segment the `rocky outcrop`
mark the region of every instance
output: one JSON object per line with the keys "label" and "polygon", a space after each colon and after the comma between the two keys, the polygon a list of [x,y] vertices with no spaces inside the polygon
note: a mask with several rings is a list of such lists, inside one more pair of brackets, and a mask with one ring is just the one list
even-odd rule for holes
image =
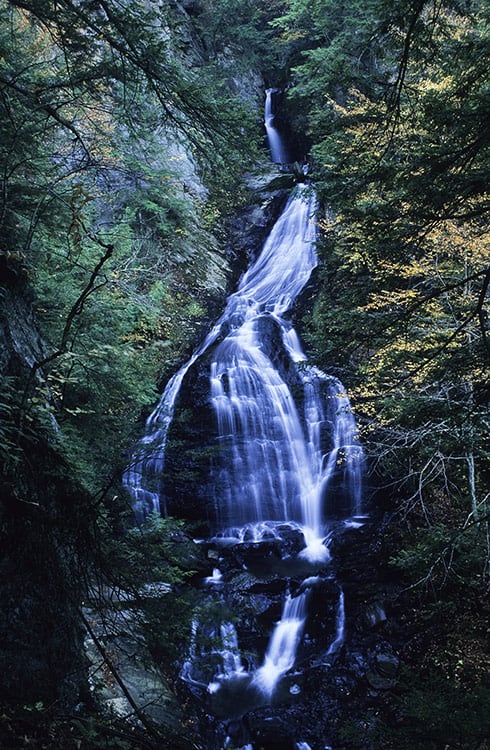
{"label": "rocky outcrop", "polygon": [[20,272],[14,268],[9,269],[6,265],[4,269],[4,279],[0,291],[1,306],[0,311],[0,372],[3,377],[20,376],[25,376],[35,363],[43,359],[46,353],[46,348],[37,327],[29,298],[31,294],[27,286],[17,279]]}
{"label": "rocky outcrop", "polygon": [[[236,630],[244,667],[243,686],[237,691],[236,683],[230,684],[230,695],[223,689],[216,695],[208,691],[205,681],[200,689],[193,684],[195,720],[200,724],[201,750],[221,750],[227,741],[237,747],[251,746],[268,750],[298,747],[301,742],[307,743],[312,750],[360,748],[372,750],[376,749],[376,716],[390,712],[398,684],[403,644],[398,642],[391,603],[397,583],[388,579],[378,553],[378,530],[382,527],[373,507],[371,517],[362,528],[348,529],[341,523],[334,528],[331,542],[332,560],[311,566],[309,578],[297,557],[305,541],[291,529],[280,538],[259,542],[246,541],[229,546],[217,541],[206,542],[203,547],[211,565],[218,565],[222,576],[211,579],[201,577],[202,585],[237,618]],[[260,666],[271,633],[280,617],[285,595],[289,591],[295,596],[299,595],[309,589],[308,612],[303,637],[294,668],[283,676],[269,705],[246,682],[246,674]],[[343,641],[331,649],[336,637],[340,589],[345,593],[345,629]]]}
{"label": "rocky outcrop", "polygon": [[[204,522],[212,529],[216,520],[216,510],[213,505],[212,475],[223,460],[217,438],[216,417],[210,399],[210,371],[214,349],[228,333],[226,322],[216,344],[210,347],[187,372],[180,389],[168,435],[163,481],[163,491],[168,512],[178,517]],[[234,271],[230,284],[235,288],[239,276],[258,255],[271,228],[284,206],[295,180],[293,175],[281,175],[276,168],[269,166],[262,172],[247,176],[247,184],[250,190],[250,205],[238,213],[229,224],[226,252]],[[299,392],[300,382],[297,372],[283,346],[277,322],[265,313],[259,322],[264,351],[289,385]]]}
{"label": "rocky outcrop", "polygon": [[291,174],[281,174],[278,168],[268,163],[264,163],[261,168],[252,173],[247,173],[244,177],[245,185],[249,192],[249,199],[246,206],[235,212],[228,222],[227,227],[227,240],[225,246],[225,253],[233,272],[230,277],[230,290],[234,290],[239,277],[257,257],[273,225],[283,208],[290,192],[295,183],[295,177]]}

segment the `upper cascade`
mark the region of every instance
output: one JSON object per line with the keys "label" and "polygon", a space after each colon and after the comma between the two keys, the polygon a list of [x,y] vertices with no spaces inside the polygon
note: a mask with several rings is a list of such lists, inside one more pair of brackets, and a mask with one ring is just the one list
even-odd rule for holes
{"label": "upper cascade", "polygon": [[288,153],[282,137],[275,125],[274,100],[274,95],[281,92],[275,88],[268,88],[266,93],[264,121],[272,162],[278,164],[286,164],[290,161]]}
{"label": "upper cascade", "polygon": [[282,315],[292,307],[297,297],[304,287],[317,263],[317,257],[315,249],[316,231],[315,219],[316,207],[316,197],[311,187],[302,184],[297,186],[267,239],[257,260],[242,277],[236,293],[230,297],[229,305],[242,301],[261,306],[277,315]]}
{"label": "upper cascade", "polygon": [[[221,459],[214,472],[215,511],[223,530],[248,525],[249,533],[256,534],[251,527],[263,529],[263,523],[277,522],[295,522],[302,526],[312,554],[326,556],[326,548],[320,544],[324,534],[325,510],[324,506],[330,483],[334,483],[339,494],[350,495],[341,502],[346,516],[360,512],[361,464],[362,452],[357,439],[357,429],[344,388],[339,381],[308,365],[298,338],[285,314],[293,305],[317,264],[316,245],[316,198],[311,186],[301,185],[296,188],[266,241],[258,258],[243,276],[235,293],[230,297],[223,318],[227,323],[228,334],[214,350],[211,366],[211,399],[216,415]],[[272,320],[304,391],[301,411],[291,391],[291,387],[267,352],[263,336],[263,320]],[[329,451],[324,446],[326,431],[330,437]]]}

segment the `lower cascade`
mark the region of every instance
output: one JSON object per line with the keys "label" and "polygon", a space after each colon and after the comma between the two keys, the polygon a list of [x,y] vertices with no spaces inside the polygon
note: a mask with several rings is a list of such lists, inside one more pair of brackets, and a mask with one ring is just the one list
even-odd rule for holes
{"label": "lower cascade", "polygon": [[[211,536],[198,541],[212,551],[213,570],[201,583],[212,598],[228,602],[245,589],[259,614],[268,607],[262,592],[269,586],[273,591],[273,606],[279,614],[254,645],[248,642],[241,653],[242,624],[223,621],[214,625],[194,621],[187,660],[181,669],[181,679],[206,702],[209,712],[221,718],[240,717],[259,706],[275,705],[286,694],[289,700],[302,691],[297,678],[309,656],[307,635],[313,600],[317,611],[327,589],[330,603],[321,654],[314,657],[328,664],[342,647],[345,635],[345,593],[335,580],[331,544],[335,530],[363,524],[362,493],[363,450],[359,442],[356,422],[342,383],[309,364],[288,315],[316,265],[316,199],[312,187],[302,183],[295,188],[256,259],[242,277],[225,310],[201,346],[171,380],[146,424],[146,433],[137,446],[124,479],[139,520],[154,510],[168,512],[164,479],[167,439],[181,391],[189,373],[200,364],[208,376],[208,400],[216,423],[209,425],[209,445],[213,448],[206,485],[207,505],[202,517],[210,520]],[[294,745],[304,750],[310,745],[298,736]],[[236,747],[228,738],[222,747]]]}
{"label": "lower cascade", "polygon": [[263,664],[256,672],[254,676],[254,682],[265,695],[271,696],[279,677],[294,666],[296,650],[301,636],[306,614],[306,606],[305,593],[294,598],[288,596],[285,602],[282,617],[273,631]]}

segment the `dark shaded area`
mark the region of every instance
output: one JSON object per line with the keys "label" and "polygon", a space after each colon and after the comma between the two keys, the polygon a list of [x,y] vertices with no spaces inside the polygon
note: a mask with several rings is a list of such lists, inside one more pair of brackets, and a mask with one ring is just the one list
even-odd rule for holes
{"label": "dark shaded area", "polygon": [[82,571],[86,566],[90,545],[91,512],[87,495],[70,477],[70,469],[55,447],[57,426],[53,418],[37,409],[29,395],[32,389],[43,387],[40,375],[31,383],[32,367],[44,356],[44,349],[32,315],[28,290],[20,284],[13,288],[3,288],[0,316],[1,377],[4,385],[2,395],[2,473],[0,481],[0,643],[0,699],[32,705],[40,702],[46,706],[54,703],[68,708],[87,698],[85,666],[82,648],[84,634],[80,625],[78,612],[84,586]]}

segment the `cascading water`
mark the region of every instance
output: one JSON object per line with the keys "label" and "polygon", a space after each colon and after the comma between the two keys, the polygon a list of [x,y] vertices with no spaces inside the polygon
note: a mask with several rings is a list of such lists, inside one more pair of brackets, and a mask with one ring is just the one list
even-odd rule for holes
{"label": "cascading water", "polygon": [[[159,507],[166,441],[179,390],[188,371],[205,352],[210,363],[210,400],[216,416],[219,456],[210,473],[216,525],[214,539],[217,544],[266,543],[294,532],[303,538],[302,549],[296,555],[299,563],[327,570],[331,558],[328,546],[331,521],[351,523],[361,512],[362,449],[358,440],[356,423],[342,383],[308,364],[297,335],[286,316],[317,266],[315,221],[316,201],[313,189],[304,183],[295,188],[256,260],[241,278],[237,291],[229,297],[225,312],[197,351],[168,384],[157,407],[147,420],[146,435],[140,442],[124,479],[139,518]],[[280,620],[274,628],[261,665],[247,672],[240,659],[236,631],[231,624],[221,625],[221,664],[210,678],[198,677],[199,669],[193,666],[199,658],[194,645],[181,676],[191,684],[201,684],[213,695],[233,683],[246,683],[260,705],[269,703],[281,678],[294,667],[306,622],[312,578],[306,577],[293,596],[287,595]],[[266,101],[266,125],[273,161],[285,161],[287,152],[273,123],[270,89]],[[344,592],[339,588],[334,635],[325,655],[335,654],[343,644],[345,619]],[[226,592],[226,582],[218,569],[205,582],[212,591]]]}
{"label": "cascading water", "polygon": [[217,323],[208,335],[203,343],[196,351],[188,362],[178,370],[168,383],[157,406],[147,419],[145,435],[141,438],[135,450],[130,463],[123,475],[123,483],[133,500],[133,507],[137,521],[141,523],[152,511],[161,512],[166,515],[165,505],[161,503],[161,498],[165,496],[162,490],[162,480],[166,443],[168,430],[173,417],[175,403],[185,376],[193,364],[206,349],[213,344],[220,332],[220,323]]}
{"label": "cascading water", "polygon": [[278,89],[270,88],[266,90],[265,113],[265,125],[272,161],[278,164],[284,164],[288,162],[288,155],[282,138],[274,123],[275,117],[273,109],[273,98],[274,94],[279,93]]}
{"label": "cascading water", "polygon": [[332,642],[327,652],[327,656],[335,654],[342,644],[344,639],[345,617],[345,599],[343,590],[340,588],[336,622],[336,637]]}
{"label": "cascading water", "polygon": [[[236,293],[230,298],[226,315],[231,327],[228,336],[215,348],[211,371],[211,399],[217,415],[219,442],[223,457],[219,473],[215,478],[217,515],[222,527],[254,525],[257,530],[263,521],[294,521],[305,523],[315,516],[311,506],[317,504],[316,492],[319,488],[320,476],[316,476],[309,445],[304,436],[304,428],[289,387],[263,349],[263,334],[260,327],[270,318],[282,329],[289,326],[281,317],[291,306],[308,279],[316,263],[314,248],[314,196],[302,185],[291,198],[268,238],[258,259],[243,277]],[[318,525],[309,530],[319,534]]]}
{"label": "cascading water", "polygon": [[281,619],[273,631],[265,656],[263,665],[256,671],[253,680],[253,684],[257,685],[260,691],[271,697],[279,677],[294,666],[297,647],[301,638],[306,616],[306,594],[301,594],[294,598],[289,595],[286,599]]}

